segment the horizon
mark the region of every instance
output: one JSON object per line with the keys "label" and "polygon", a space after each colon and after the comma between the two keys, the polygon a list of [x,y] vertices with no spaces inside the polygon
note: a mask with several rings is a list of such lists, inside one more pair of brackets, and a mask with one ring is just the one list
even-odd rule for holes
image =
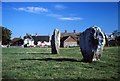
{"label": "horizon", "polygon": [[86,29],[94,25],[96,25],[101,28],[104,33],[112,33],[113,31],[118,29],[118,3],[116,2],[3,2],[2,5],[2,26],[5,27],[6,27],[12,31],[12,38],[19,37],[21,36],[22,37],[26,35],[26,33],[28,33],[34,35],[37,33],[39,35],[49,35],[51,36],[55,28],[59,29],[60,32],[64,32],[64,30],[67,30],[69,32],[73,32],[73,30],[76,30],[76,32],[82,32]]}

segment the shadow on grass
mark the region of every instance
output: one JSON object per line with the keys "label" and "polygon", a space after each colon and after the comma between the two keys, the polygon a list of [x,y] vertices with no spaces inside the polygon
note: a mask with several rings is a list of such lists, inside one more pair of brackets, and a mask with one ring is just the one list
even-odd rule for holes
{"label": "shadow on grass", "polygon": [[92,78],[94,79],[86,79],[77,77],[79,78],[75,79],[64,79],[60,78],[50,79],[2,79],[2,81],[114,81],[118,80],[119,81],[119,79],[114,80],[112,79],[98,79]]}
{"label": "shadow on grass", "polygon": [[47,52],[49,53],[44,52],[46,53],[42,52],[41,53],[39,52],[32,52],[34,53],[29,52],[23,53],[25,52],[21,53],[1,53],[4,54],[46,54],[47,55],[52,53]]}
{"label": "shadow on grass", "polygon": [[76,59],[70,58],[49,58],[37,59],[31,59],[27,58],[29,59],[19,59],[22,60],[33,60],[46,61],[56,61],[60,62],[64,61],[75,62],[83,62]]}

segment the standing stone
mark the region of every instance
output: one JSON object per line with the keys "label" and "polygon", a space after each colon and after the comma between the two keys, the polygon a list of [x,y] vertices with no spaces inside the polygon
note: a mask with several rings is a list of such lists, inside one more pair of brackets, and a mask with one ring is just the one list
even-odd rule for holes
{"label": "standing stone", "polygon": [[51,40],[52,38],[51,42],[51,46],[52,54],[58,54],[59,53],[60,41],[60,31],[57,29],[54,30]]}
{"label": "standing stone", "polygon": [[103,48],[105,44],[105,36],[99,27],[95,26],[94,26],[92,27],[91,27],[87,29],[82,33],[81,32],[80,39],[80,47],[83,57],[83,61],[86,62],[90,62],[95,61],[100,59],[103,49]]}

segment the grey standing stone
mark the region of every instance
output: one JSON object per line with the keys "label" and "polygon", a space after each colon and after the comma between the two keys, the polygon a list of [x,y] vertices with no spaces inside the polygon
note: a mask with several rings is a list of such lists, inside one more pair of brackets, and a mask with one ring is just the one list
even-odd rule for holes
{"label": "grey standing stone", "polygon": [[51,38],[52,39],[51,42],[51,48],[52,54],[58,54],[59,53],[60,41],[60,31],[57,29],[55,29]]}
{"label": "grey standing stone", "polygon": [[90,62],[95,61],[100,59],[103,49],[103,48],[105,44],[105,36],[99,27],[95,26],[94,26],[92,27],[91,27],[87,29],[82,33],[81,32],[80,39],[80,47],[83,57],[83,61],[88,62]]}

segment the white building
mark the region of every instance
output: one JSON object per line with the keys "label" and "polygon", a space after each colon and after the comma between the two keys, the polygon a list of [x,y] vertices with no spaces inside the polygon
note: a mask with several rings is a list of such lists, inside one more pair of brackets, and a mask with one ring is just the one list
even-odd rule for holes
{"label": "white building", "polygon": [[48,36],[39,36],[35,35],[37,36],[32,36],[28,34],[27,33],[25,37],[24,35],[24,45],[28,46],[29,47],[33,47],[37,46],[42,47],[49,47],[51,45],[50,41],[50,37]]}

